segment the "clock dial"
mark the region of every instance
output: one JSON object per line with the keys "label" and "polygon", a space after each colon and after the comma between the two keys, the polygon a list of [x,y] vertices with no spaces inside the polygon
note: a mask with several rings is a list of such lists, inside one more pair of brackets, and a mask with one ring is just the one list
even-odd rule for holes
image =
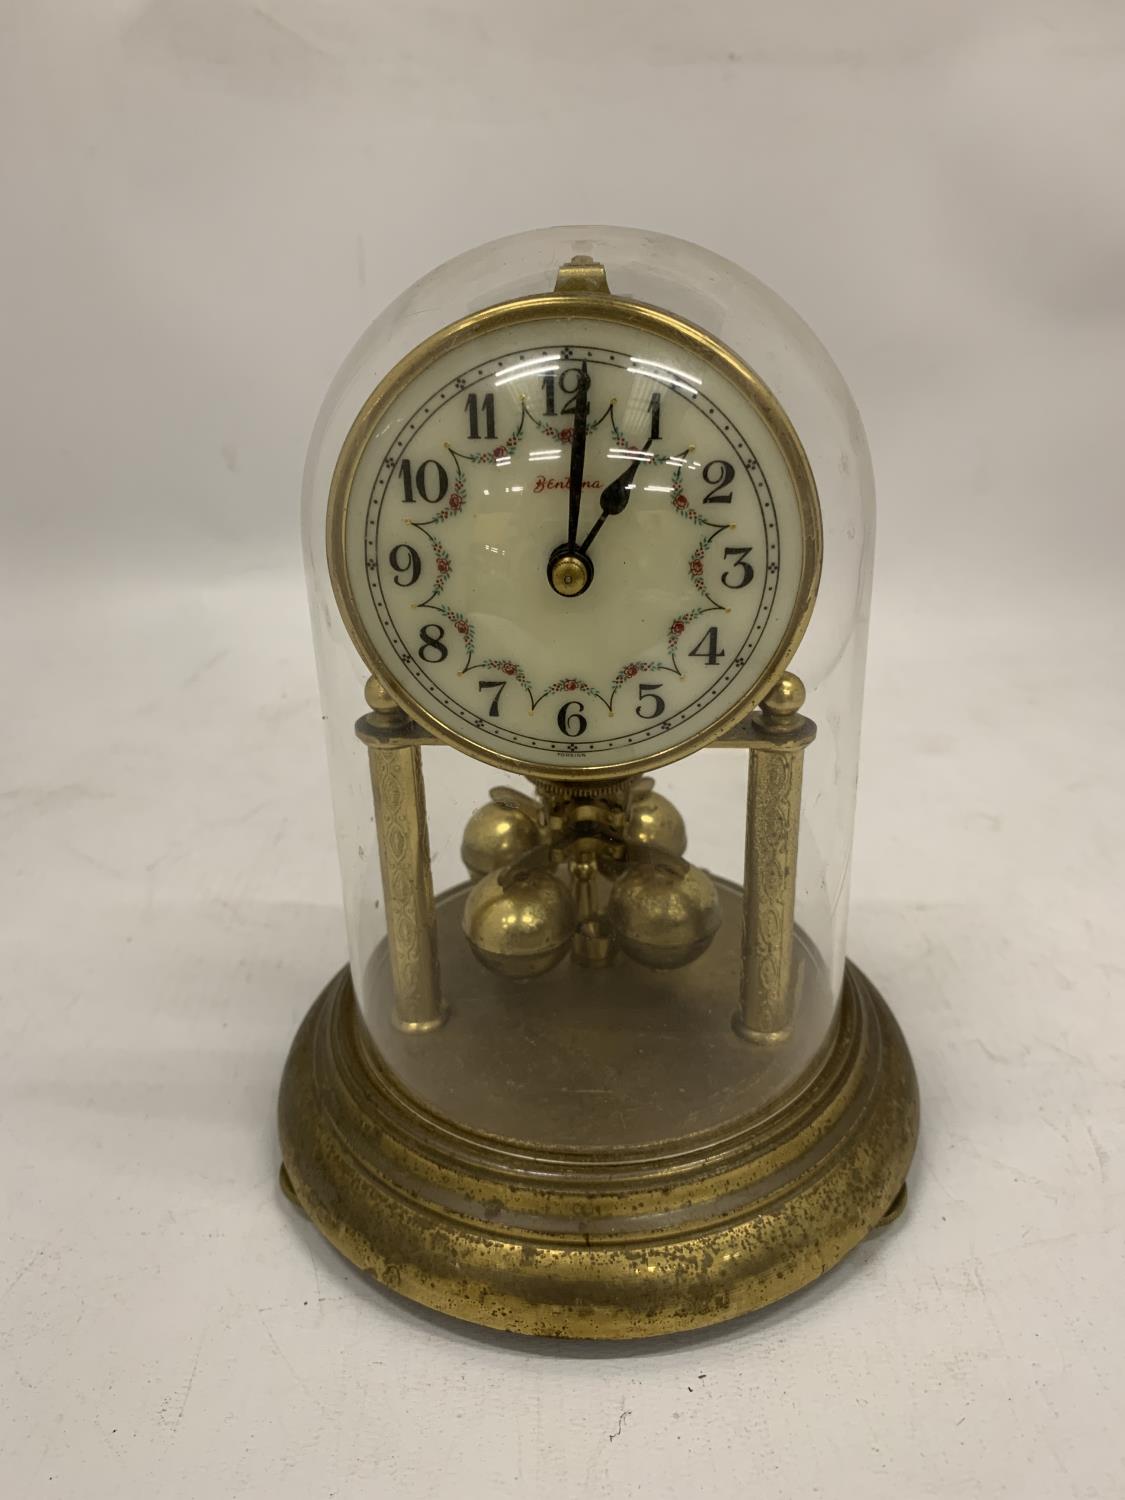
{"label": "clock dial", "polygon": [[329,513],[329,548],[336,591],[357,647],[403,705],[440,735],[495,763],[542,774],[598,777],[668,762],[720,732],[768,689],[796,645],[812,602],[819,563],[819,516],[812,479],[799,443],[771,395],[728,351],[670,316],[614,299],[555,297],[490,310],[428,342],[387,378],[356,421],[337,467]]}

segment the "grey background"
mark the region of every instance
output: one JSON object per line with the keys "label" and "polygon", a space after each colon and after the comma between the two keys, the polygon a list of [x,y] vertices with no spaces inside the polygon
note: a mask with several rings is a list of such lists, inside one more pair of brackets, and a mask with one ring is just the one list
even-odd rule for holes
{"label": "grey background", "polygon": [[[20,1495],[671,1495],[680,1493],[893,1496],[1117,1496],[1121,1491],[1123,1117],[1121,449],[1125,306],[1125,23],[1115,3],[874,3],[362,4],[357,0],[24,0],[0,14],[0,160],[3,170],[3,695],[0,1019],[1,1449]],[[369,1290],[278,1201],[270,1112],[291,1029],[343,953],[337,877],[298,551],[297,499],[306,438],[328,380],[367,321],[415,276],[474,242],[537,224],[636,223],[698,240],[751,268],[804,315],[845,371],[867,423],[882,501],[850,948],[896,1004],[920,1065],[926,1122],[908,1219],[793,1304],[687,1345],[576,1358],[463,1334]]]}
{"label": "grey background", "polygon": [[[1100,540],[1116,525],[1114,425],[1122,372],[1121,12],[1117,5],[1025,3],[739,5],[432,3],[411,6],[175,0],[93,7],[53,2],[6,7],[5,34],[8,504],[17,542],[82,565],[95,546],[103,567],[146,572],[153,560],[188,577],[280,565],[292,559],[291,499],[312,417],[336,365],[377,309],[426,269],[479,240],[545,223],[635,223],[695,239],[749,267],[801,311],[842,365],[867,420],[885,500],[881,541],[884,587],[905,580],[910,600],[943,605],[953,580],[983,573],[995,590],[999,561],[1015,590],[1114,567]],[[1059,498],[1087,522],[1060,526]]]}

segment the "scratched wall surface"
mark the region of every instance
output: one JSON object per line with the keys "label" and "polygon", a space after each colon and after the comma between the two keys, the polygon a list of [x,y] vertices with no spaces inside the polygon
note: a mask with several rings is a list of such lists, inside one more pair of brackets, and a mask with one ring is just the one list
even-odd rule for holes
{"label": "scratched wall surface", "polygon": [[[1106,1497],[1124,1494],[1125,1064],[1121,743],[1125,734],[1120,409],[1125,377],[1122,8],[1095,0],[767,5],[754,0],[373,4],[350,0],[9,0],[0,17],[0,142],[4,187],[0,433],[4,730],[0,740],[0,1449],[5,1493],[23,1497],[614,1496]],[[698,239],[753,268],[816,327],[852,382],[873,442],[882,510],[850,948],[898,1008],[921,1070],[925,1127],[907,1219],[792,1303],[711,1335],[646,1349],[542,1348],[458,1330],[367,1287],[278,1198],[272,1109],[290,1032],[343,951],[334,848],[297,550],[296,500],[306,437],[327,381],[366,321],[417,274],[471,243],[536,223],[633,222]],[[687,765],[667,774],[702,846],[731,810]]]}

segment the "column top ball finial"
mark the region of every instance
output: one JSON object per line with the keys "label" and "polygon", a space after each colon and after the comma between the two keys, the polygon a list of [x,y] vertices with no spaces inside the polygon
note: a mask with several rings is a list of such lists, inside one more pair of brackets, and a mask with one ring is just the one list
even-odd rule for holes
{"label": "column top ball finial", "polygon": [[369,707],[375,711],[395,709],[396,705],[393,699],[379,679],[374,676],[370,676],[365,686],[365,698]]}
{"label": "column top ball finial", "polygon": [[799,712],[805,702],[806,692],[801,679],[794,674],[786,672],[778,681],[762,701],[762,708],[771,715],[787,719]]}

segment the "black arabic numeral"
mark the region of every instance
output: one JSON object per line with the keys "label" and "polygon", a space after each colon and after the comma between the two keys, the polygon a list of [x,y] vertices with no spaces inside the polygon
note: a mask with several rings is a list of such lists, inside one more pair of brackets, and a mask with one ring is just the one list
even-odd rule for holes
{"label": "black arabic numeral", "polygon": [[399,472],[402,479],[404,491],[404,503],[415,503],[412,474],[412,467],[409,460],[404,459],[400,465]]}
{"label": "black arabic numeral", "polygon": [[425,501],[432,504],[440,503],[448,492],[449,484],[448,473],[442,464],[436,460],[430,459],[419,465],[415,478],[415,485],[419,496]]}
{"label": "black arabic numeral", "polygon": [[716,666],[720,658],[726,655],[725,650],[718,647],[718,634],[716,626],[711,626],[705,632],[698,643],[689,653],[692,657],[701,657],[705,659],[707,665]]}
{"label": "black arabic numeral", "polygon": [[[638,703],[635,711],[637,716],[643,719],[652,720],[660,718],[666,711],[665,700],[660,694],[661,683],[639,683],[638,688]],[[642,711],[647,704],[648,711]]]}
{"label": "black arabic numeral", "polygon": [[410,544],[400,543],[391,548],[389,555],[390,566],[395,572],[395,583],[399,586],[408,587],[417,582],[421,572],[421,559],[417,551]]}
{"label": "black arabic numeral", "polygon": [[469,423],[469,431],[468,435],[470,440],[479,440],[482,435],[480,428],[480,417],[484,418],[484,438],[491,440],[496,439],[495,416],[495,395],[490,391],[481,400],[476,393],[470,393],[466,400]]}
{"label": "black arabic numeral", "polygon": [[579,367],[573,366],[563,371],[558,378],[559,389],[570,398],[562,406],[560,415],[572,415],[576,413],[577,396],[582,387],[583,381],[583,372]]}
{"label": "black arabic numeral", "polygon": [[563,704],[559,710],[557,717],[558,727],[563,734],[570,738],[577,738],[586,732],[587,726],[587,721],[583,713],[584,704],[576,700],[572,700]]}
{"label": "black arabic numeral", "polygon": [[500,716],[499,704],[503,689],[508,685],[508,678],[499,680],[482,680],[478,682],[478,690],[483,691],[495,690],[488,712],[489,716],[495,718]]}
{"label": "black arabic numeral", "polygon": [[449,487],[448,473],[441,463],[433,459],[424,460],[414,472],[409,459],[404,459],[399,467],[404,489],[404,503],[415,503],[417,496],[428,503],[437,504],[445,497]]}
{"label": "black arabic numeral", "polygon": [[569,398],[562,406],[560,415],[573,415],[576,411],[577,395],[582,386],[583,376],[580,368],[573,366],[561,372],[558,379],[559,389]]}
{"label": "black arabic numeral", "polygon": [[[544,412],[546,416],[566,415],[575,414],[577,395],[582,386],[583,376],[581,369],[575,365],[564,370],[560,374],[550,373],[542,378],[544,393]],[[562,405],[561,412],[556,409],[557,393],[560,389],[569,399]]]}
{"label": "black arabic numeral", "polygon": [[726,460],[716,459],[707,463],[702,470],[703,481],[713,487],[704,497],[703,503],[731,503],[732,496],[730,487],[735,477],[735,467]]}
{"label": "black arabic numeral", "polygon": [[419,657],[428,664],[436,664],[446,659],[449,650],[444,643],[444,627],[436,623],[430,623],[421,627]]}
{"label": "black arabic numeral", "polygon": [[740,589],[746,586],[753,580],[755,573],[753,565],[745,560],[752,549],[749,545],[745,547],[725,547],[723,553],[724,559],[731,558],[735,559],[734,567],[739,570],[739,576],[732,578],[729,571],[724,571],[721,577],[721,583],[732,589]]}

